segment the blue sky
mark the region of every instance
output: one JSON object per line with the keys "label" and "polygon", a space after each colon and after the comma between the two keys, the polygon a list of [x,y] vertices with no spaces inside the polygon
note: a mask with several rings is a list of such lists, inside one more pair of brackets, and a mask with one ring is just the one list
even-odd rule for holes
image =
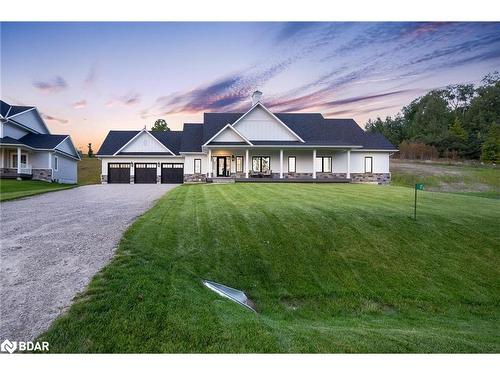
{"label": "blue sky", "polygon": [[278,23],[1,23],[1,98],[12,104],[36,105],[43,114],[53,133],[69,133],[80,148],[90,141],[97,148],[110,129],[138,129],[146,125],[150,127],[156,118],[165,118],[172,129],[181,129],[183,123],[201,121],[203,112],[218,111],[246,111],[250,105],[250,94],[257,88],[264,92],[263,102],[274,111],[322,112],[326,117],[354,118],[362,127],[369,118],[395,114],[406,103],[428,91],[448,84],[465,82],[478,83],[485,74],[500,69],[500,23]]}

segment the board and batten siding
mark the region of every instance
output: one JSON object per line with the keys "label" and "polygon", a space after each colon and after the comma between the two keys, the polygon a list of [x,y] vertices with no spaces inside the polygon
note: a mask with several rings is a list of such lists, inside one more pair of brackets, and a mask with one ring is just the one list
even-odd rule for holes
{"label": "board and batten siding", "polygon": [[249,140],[266,141],[264,140],[275,141],[297,141],[297,138],[287,129],[268,113],[260,107],[257,107],[249,113],[237,123],[233,127]]}
{"label": "board and batten siding", "polygon": [[164,146],[153,136],[147,132],[143,132],[136,138],[129,143],[126,147],[121,150],[121,152],[168,152]]}
{"label": "board and batten siding", "polygon": [[57,149],[66,153],[72,155],[76,157],[78,156],[75,152],[75,150],[71,143],[70,138],[68,137],[59,144],[56,148]]}
{"label": "board and batten siding", "polygon": [[197,154],[199,155],[191,154],[187,154],[189,155],[185,155],[184,164],[184,174],[194,174],[194,160],[197,159],[201,159],[201,174],[207,174],[208,172],[208,164],[209,166],[208,156],[205,154]]}
{"label": "board and batten siding", "polygon": [[215,142],[241,142],[245,140],[232,129],[228,127],[223,131],[215,138],[212,140]]}

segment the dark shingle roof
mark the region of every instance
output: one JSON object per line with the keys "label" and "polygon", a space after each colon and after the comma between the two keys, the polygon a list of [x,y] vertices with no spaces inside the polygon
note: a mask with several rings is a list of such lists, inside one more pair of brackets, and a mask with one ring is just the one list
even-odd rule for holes
{"label": "dark shingle roof", "polygon": [[33,106],[19,106],[11,105],[5,102],[0,100],[0,112],[3,117],[6,117],[8,112],[9,117],[11,116],[25,111],[34,108]]}
{"label": "dark shingle roof", "polygon": [[31,133],[26,135],[19,139],[20,142],[26,145],[34,148],[47,149],[53,149],[66,138],[69,136],[65,135],[60,135],[38,134],[33,134]]}
{"label": "dark shingle roof", "polygon": [[7,136],[7,137],[0,138],[0,144],[10,144],[19,145],[23,145],[22,143],[15,139]]}
{"label": "dark shingle roof", "polygon": [[[276,116],[294,132],[306,142],[290,141],[282,142],[249,140],[255,145],[281,145],[356,146],[368,149],[394,150],[395,148],[383,135],[365,132],[353,119],[326,119],[319,113],[275,113]],[[203,145],[226,125],[235,123],[244,113],[204,113],[204,122],[200,124],[186,123],[182,132],[150,132],[175,153],[182,152],[201,152]],[[102,155],[112,155],[139,131],[111,131],[106,138],[98,153]],[[211,144],[228,145],[241,143],[235,142],[212,142]]]}
{"label": "dark shingle roof", "polygon": [[204,128],[203,124],[191,123],[186,123],[183,128],[183,132],[181,146],[181,152],[201,152],[201,146],[204,142],[203,141],[203,128]]}
{"label": "dark shingle roof", "polygon": [[[115,153],[141,131],[134,130],[136,131],[110,131],[105,139],[98,152],[97,155],[112,155]],[[149,133],[152,135],[175,154],[179,154],[181,146],[182,135],[183,131],[150,131]],[[123,153],[123,155],[130,154],[132,153]],[[145,153],[148,154],[155,154],[153,153]]]}

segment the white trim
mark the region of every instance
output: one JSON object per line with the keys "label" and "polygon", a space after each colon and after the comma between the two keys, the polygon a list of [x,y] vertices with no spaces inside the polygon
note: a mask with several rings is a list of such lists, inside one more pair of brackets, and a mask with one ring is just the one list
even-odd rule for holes
{"label": "white trim", "polygon": [[103,158],[154,158],[156,159],[161,158],[184,158],[184,156],[180,155],[172,155],[164,154],[166,155],[160,154],[153,154],[151,155],[99,155],[95,157],[100,160]]}
{"label": "white trim", "polygon": [[170,150],[162,143],[155,137],[144,128],[140,131],[133,137],[123,146],[117,151],[112,155],[114,156],[118,156],[116,155],[120,152],[134,140],[140,135],[144,132],[145,132],[150,136],[159,144],[169,152],[173,155],[176,155]]}
{"label": "white trim", "polygon": [[[38,116],[42,123],[42,124],[47,132],[46,134],[51,134],[50,130],[43,119],[38,110],[36,107],[33,107],[29,109],[18,113],[9,117],[8,120],[19,115],[26,113],[30,111],[35,110],[36,115]],[[38,133],[36,130],[29,128],[29,129]],[[16,123],[18,122],[14,120]]]}
{"label": "white trim", "polygon": [[373,152],[396,152],[400,150],[396,149],[386,149],[388,150],[380,149],[355,149],[357,150],[352,150],[350,151],[357,152],[368,152],[366,151]]}
{"label": "white trim", "polygon": [[222,133],[225,129],[229,127],[232,130],[244,141],[249,145],[253,145],[252,144],[248,139],[235,129],[232,125],[228,123],[227,125],[226,125],[221,129],[212,137],[204,144],[203,143],[202,147],[209,146],[207,145],[211,142]]}
{"label": "white trim", "polygon": [[[292,148],[303,148],[301,149],[310,148],[323,148],[338,149],[345,150],[355,148],[363,148],[359,145],[344,145],[340,146],[326,145],[304,145],[252,145],[252,148],[265,148],[274,149],[285,148],[283,149]],[[245,148],[249,146],[245,145],[232,145],[211,145],[203,146],[209,149],[212,148],[240,148],[242,147]],[[378,150],[381,151],[389,151],[387,150]],[[364,149],[359,151],[365,151]]]}
{"label": "white trim", "polygon": [[10,112],[12,108],[12,105],[9,105],[9,109],[6,114],[4,118],[7,119]]}
{"label": "white trim", "polygon": [[[347,153],[347,169],[346,178],[350,179],[350,164],[351,160],[350,153],[352,151],[348,150]],[[333,169],[333,164],[332,166],[332,171]]]}
{"label": "white trim", "polygon": [[15,114],[9,117],[8,114],[10,113],[10,109],[12,109],[12,106],[11,106],[7,114],[6,113],[6,118],[10,118],[20,115],[24,113],[26,113],[34,109],[37,109],[34,107],[30,108],[21,112]]}
{"label": "white trim", "polygon": [[313,173],[312,175],[313,179],[316,179],[316,162],[317,154],[316,149],[313,149]]}
{"label": "white trim", "polygon": [[283,177],[283,149],[280,149],[280,171],[279,178],[282,179]]}
{"label": "white trim", "polygon": [[180,155],[205,155],[208,153],[201,151],[203,152],[179,152]]}
{"label": "white trim", "polygon": [[270,115],[280,124],[283,126],[299,140],[300,142],[305,143],[305,141],[284,123],[273,113],[268,109],[259,101],[254,105],[245,113],[232,124],[234,128],[238,122],[239,122],[259,105]]}

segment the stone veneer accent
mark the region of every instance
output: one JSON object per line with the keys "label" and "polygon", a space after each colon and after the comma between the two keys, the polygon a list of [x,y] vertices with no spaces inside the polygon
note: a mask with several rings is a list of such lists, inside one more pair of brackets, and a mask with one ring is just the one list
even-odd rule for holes
{"label": "stone veneer accent", "polygon": [[319,179],[347,179],[347,174],[345,173],[333,173],[317,172],[316,174],[316,178]]}
{"label": "stone veneer accent", "polygon": [[106,175],[101,175],[101,183],[107,183],[108,176]]}
{"label": "stone veneer accent", "polygon": [[287,173],[283,173],[283,178],[290,179],[303,178],[305,177],[313,179],[312,178],[313,173],[303,173],[289,172]]}
{"label": "stone veneer accent", "polygon": [[243,172],[238,172],[234,173],[231,173],[231,177],[233,178],[237,178],[242,179],[240,178],[245,178],[245,173]]}
{"label": "stone veneer accent", "polygon": [[35,180],[39,180],[51,182],[52,180],[52,169],[33,168],[32,171],[32,179]]}
{"label": "stone veneer accent", "polygon": [[204,174],[184,174],[184,182],[206,182],[206,175]]}
{"label": "stone veneer accent", "polygon": [[391,180],[391,174],[389,173],[351,173],[351,178],[352,182],[361,183],[376,183],[380,185],[387,184],[389,184]]}

